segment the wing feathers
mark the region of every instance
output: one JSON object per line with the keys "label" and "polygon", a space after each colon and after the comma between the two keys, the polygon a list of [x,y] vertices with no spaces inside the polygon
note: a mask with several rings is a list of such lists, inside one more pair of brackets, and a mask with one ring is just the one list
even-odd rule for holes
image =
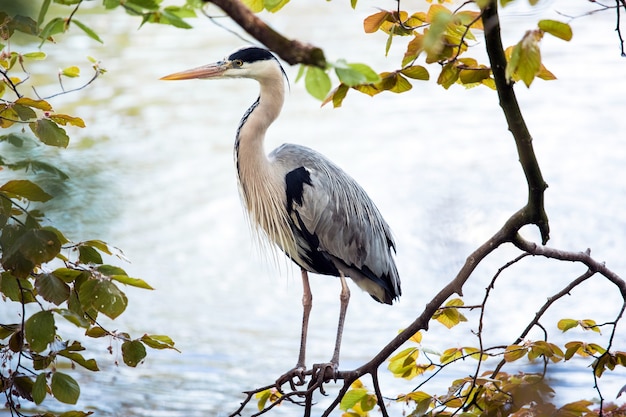
{"label": "wing feathers", "polygon": [[[307,261],[321,257],[325,261],[330,261],[380,302],[390,303],[401,294],[399,277],[391,252],[395,245],[389,227],[374,204],[361,187],[347,174],[320,154],[308,148],[294,145],[283,145],[270,155],[276,165],[285,170],[286,209],[291,219],[296,238],[307,242],[298,242],[299,249],[308,246],[309,253],[299,253],[299,257]],[[309,264],[302,266],[315,272],[337,275],[332,271]]]}

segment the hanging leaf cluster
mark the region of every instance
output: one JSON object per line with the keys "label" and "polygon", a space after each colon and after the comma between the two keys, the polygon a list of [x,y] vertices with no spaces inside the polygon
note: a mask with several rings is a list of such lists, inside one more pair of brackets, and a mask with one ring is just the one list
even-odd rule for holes
{"label": "hanging leaf cluster", "polygon": [[[85,338],[104,338],[110,349],[112,340],[119,340],[122,360],[127,366],[136,367],[146,358],[146,347],[154,349],[175,349],[173,341],[166,335],[146,335],[134,337],[123,331],[105,329],[98,322],[101,315],[114,320],[126,310],[129,301],[124,291],[127,286],[151,290],[151,286],[142,279],[129,276],[121,267],[110,264],[109,260],[122,257],[119,250],[98,239],[70,242],[61,230],[55,227],[45,215],[46,205],[55,196],[37,182],[38,174],[43,173],[62,182],[70,178],[63,170],[44,160],[23,157],[24,152],[17,152],[28,143],[64,149],[68,146],[72,129],[85,128],[85,123],[80,117],[56,112],[52,104],[53,97],[86,87],[105,72],[94,58],[89,59],[93,75],[77,87],[67,90],[63,84],[64,80],[81,79],[81,68],[77,65],[68,65],[57,73],[59,93],[42,98],[31,83],[30,64],[34,61],[47,59],[44,51],[20,52],[11,50],[11,36],[18,31],[39,39],[43,43],[54,40],[55,35],[77,27],[94,40],[101,41],[94,31],[73,17],[47,17],[52,0],[44,0],[37,20],[22,16],[10,16],[0,11],[0,27],[2,35],[0,46],[0,126],[6,133],[0,132],[0,170],[7,174],[0,184],[0,294],[4,303],[18,303],[24,313],[15,316],[13,321],[0,324],[0,364],[1,390],[7,408],[18,415],[22,400],[40,405],[49,396],[64,404],[77,404],[81,389],[69,370],[77,366],[93,372],[100,370],[98,364],[89,354],[81,341],[68,339],[61,331],[60,322],[68,322],[84,332]],[[126,10],[140,11],[157,9],[160,1],[129,0],[122,3]],[[57,0],[56,3],[78,8],[82,1]],[[62,416],[87,416],[93,412],[67,411]],[[53,417],[55,413],[45,412],[44,416]],[[116,5],[105,1],[112,9]]]}
{"label": "hanging leaf cluster", "polygon": [[[469,88],[481,85],[496,89],[490,66],[469,55],[472,45],[477,44],[479,33],[483,31],[482,8],[488,5],[486,1],[467,2],[453,10],[441,2],[431,2],[428,10],[411,13],[401,10],[381,10],[365,18],[363,25],[365,33],[382,33],[386,36],[385,53],[389,53],[397,37],[408,38],[400,66],[397,70],[375,73],[371,68],[361,64],[349,64],[353,77],[341,72],[346,62],[339,61],[325,70],[309,67],[300,70],[300,74],[305,74],[305,87],[313,97],[322,100],[323,104],[332,103],[334,107],[339,107],[351,89],[373,96],[385,91],[401,93],[411,90],[415,81],[428,81],[431,77],[429,69],[418,62],[422,60],[427,65],[438,65],[437,83],[447,89],[456,83]],[[541,63],[540,42],[545,32],[565,41],[572,39],[572,31],[568,24],[552,20],[540,20],[536,30],[528,31],[519,43],[507,49],[507,77],[512,81],[523,81],[528,87],[536,77],[549,80],[557,78]],[[339,80],[339,85],[331,91],[331,80],[328,73],[333,68]]]}

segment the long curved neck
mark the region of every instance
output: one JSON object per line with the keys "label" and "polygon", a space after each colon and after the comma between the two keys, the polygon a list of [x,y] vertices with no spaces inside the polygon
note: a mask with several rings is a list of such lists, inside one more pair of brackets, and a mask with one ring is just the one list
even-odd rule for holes
{"label": "long curved neck", "polygon": [[241,195],[252,224],[264,232],[268,240],[275,243],[290,254],[293,244],[293,236],[287,222],[286,201],[284,186],[284,180],[279,171],[269,160],[264,149],[264,142],[265,134],[270,125],[279,116],[284,100],[284,82],[279,67],[276,72],[262,78],[258,79],[260,86],[260,94],[257,100],[247,111],[241,121],[237,132],[234,153]]}
{"label": "long curved neck", "polygon": [[257,100],[247,111],[241,120],[237,132],[234,153],[238,174],[242,181],[242,175],[250,174],[249,170],[253,168],[256,173],[269,168],[264,146],[265,133],[271,124],[279,115],[284,101],[284,83],[280,72],[273,76],[259,80],[260,88],[260,94]]}

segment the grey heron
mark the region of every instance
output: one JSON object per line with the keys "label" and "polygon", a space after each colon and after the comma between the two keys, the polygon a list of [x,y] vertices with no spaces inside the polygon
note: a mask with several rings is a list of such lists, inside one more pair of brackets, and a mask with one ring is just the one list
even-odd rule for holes
{"label": "grey heron", "polygon": [[165,80],[234,78],[248,78],[256,80],[260,85],[260,96],[245,113],[236,132],[234,151],[240,194],[250,219],[256,231],[279,248],[300,267],[303,286],[303,315],[299,357],[292,376],[302,377],[305,370],[305,354],[308,324],[312,303],[308,272],[339,277],[341,283],[339,320],[333,354],[329,364],[315,365],[323,368],[322,375],[338,371],[339,355],[345,317],[350,294],[345,277],[349,277],[378,302],[390,304],[401,295],[400,280],[392,254],[395,250],[395,243],[388,225],[373,202],[357,182],[331,161],[316,151],[300,145],[284,144],[267,155],[264,150],[264,140],[267,129],[278,116],[284,103],[286,73],[276,57],[266,49],[249,46],[237,50],[221,61],[165,76]]}

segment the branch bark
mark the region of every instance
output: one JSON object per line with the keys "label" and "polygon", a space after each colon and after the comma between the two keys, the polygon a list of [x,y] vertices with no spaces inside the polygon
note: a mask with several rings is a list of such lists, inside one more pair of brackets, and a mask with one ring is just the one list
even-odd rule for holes
{"label": "branch bark", "polygon": [[546,244],[549,239],[549,223],[544,207],[544,192],[548,186],[544,180],[532,144],[532,138],[523,117],[511,82],[507,78],[505,72],[507,63],[500,33],[500,25],[498,13],[497,0],[493,0],[482,10],[482,17],[485,34],[486,47],[499,98],[500,105],[506,118],[509,129],[514,138],[518,154],[526,179],[528,187],[528,201],[526,206],[517,213],[519,217],[516,222],[519,227],[524,224],[535,224],[539,229],[542,239],[542,243]]}
{"label": "branch bark", "polygon": [[326,69],[326,60],[322,49],[312,45],[303,43],[297,40],[287,38],[273,29],[258,17],[239,0],[204,0],[217,6],[221,9],[244,30],[268,48],[277,54],[285,61],[291,65],[301,64],[313,66]]}

